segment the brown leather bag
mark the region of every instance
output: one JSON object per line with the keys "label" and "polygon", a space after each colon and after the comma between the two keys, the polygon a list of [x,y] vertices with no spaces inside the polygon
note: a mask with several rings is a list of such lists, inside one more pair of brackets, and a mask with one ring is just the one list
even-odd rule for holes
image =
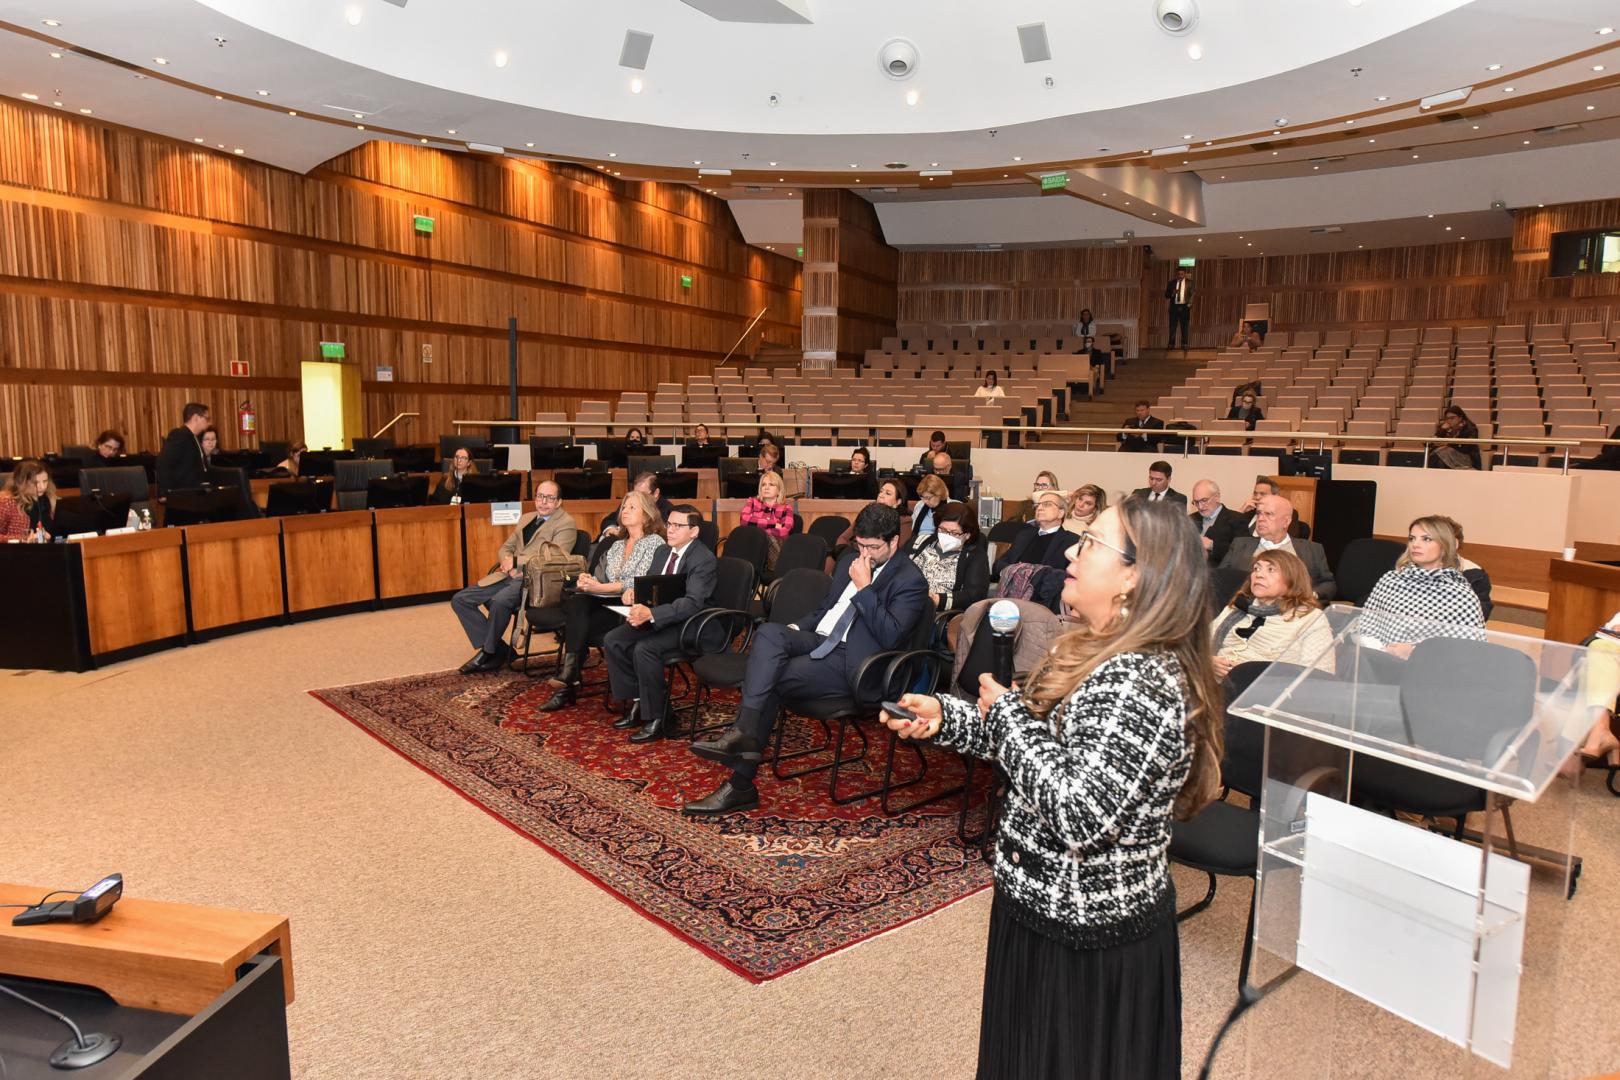
{"label": "brown leather bag", "polygon": [[540,553],[530,558],[524,568],[524,607],[552,607],[561,603],[565,581],[578,576],[586,570],[586,558],[562,549],[558,544],[547,541],[542,544]]}

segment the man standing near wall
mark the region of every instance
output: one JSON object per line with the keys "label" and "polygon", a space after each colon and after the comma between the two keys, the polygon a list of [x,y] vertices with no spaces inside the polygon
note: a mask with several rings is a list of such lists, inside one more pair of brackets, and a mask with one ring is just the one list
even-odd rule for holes
{"label": "man standing near wall", "polygon": [[1167,350],[1175,347],[1176,333],[1179,325],[1183,352],[1187,350],[1189,345],[1190,305],[1193,295],[1193,285],[1185,267],[1176,269],[1175,278],[1166,286],[1165,297],[1169,304],[1169,333]]}

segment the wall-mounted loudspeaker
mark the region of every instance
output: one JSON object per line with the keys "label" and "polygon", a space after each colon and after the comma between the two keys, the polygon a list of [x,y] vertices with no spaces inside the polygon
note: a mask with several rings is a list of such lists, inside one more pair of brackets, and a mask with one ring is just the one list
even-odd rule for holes
{"label": "wall-mounted loudspeaker", "polygon": [[1190,32],[1197,24],[1199,16],[1196,0],[1157,0],[1155,7],[1155,18],[1161,29],[1170,34],[1182,35]]}

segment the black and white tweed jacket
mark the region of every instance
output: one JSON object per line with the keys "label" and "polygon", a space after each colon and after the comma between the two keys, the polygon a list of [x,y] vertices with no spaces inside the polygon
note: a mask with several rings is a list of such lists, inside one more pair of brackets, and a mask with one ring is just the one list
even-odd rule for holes
{"label": "black and white tweed jacket", "polygon": [[1415,642],[1435,637],[1445,637],[1484,640],[1484,621],[1478,597],[1472,586],[1459,570],[1447,569],[1426,570],[1410,565],[1386,573],[1378,580],[1363,606],[1363,614],[1355,630],[1385,644]]}
{"label": "black and white tweed jacket", "polygon": [[1167,853],[1173,804],[1189,771],[1192,750],[1185,730],[1186,692],[1177,661],[1164,653],[1125,653],[1106,660],[1044,720],[1034,717],[1017,692],[1006,693],[981,721],[976,704],[947,697],[937,743],[999,763],[1010,780],[1008,802],[999,827],[993,864],[997,887],[1020,923],[1077,948],[1103,948],[1141,939],[1174,914],[1174,897],[1168,872]]}

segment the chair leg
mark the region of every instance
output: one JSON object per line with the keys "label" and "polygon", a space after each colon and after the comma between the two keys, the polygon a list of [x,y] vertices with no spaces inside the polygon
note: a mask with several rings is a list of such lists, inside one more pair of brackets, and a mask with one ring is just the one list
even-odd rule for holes
{"label": "chair leg", "polygon": [[[800,750],[786,752],[782,751],[783,735],[787,715],[785,711],[779,714],[773,737],[772,772],[778,780],[789,780],[829,770],[836,770],[842,766],[855,763],[864,757],[867,749],[865,735],[857,730],[863,747],[858,755],[846,758],[841,756],[843,727],[841,720],[836,747],[832,730],[826,720],[816,720],[826,736],[826,742]],[[781,769],[781,762],[812,755],[834,752],[833,761],[789,772]]]}
{"label": "chair leg", "polygon": [[1185,909],[1178,912],[1176,917],[1178,922],[1185,920],[1210,906],[1216,896],[1217,888],[1217,876],[1212,872],[1205,870],[1208,881],[1207,892],[1202,899]]}
{"label": "chair leg", "polygon": [[896,784],[891,783],[895,750],[899,741],[897,735],[891,731],[884,778],[884,788],[880,804],[882,811],[889,816],[896,816],[914,811],[926,805],[961,794],[965,801],[968,795],[968,774],[961,783],[942,790],[935,794],[911,802],[904,806],[897,807],[891,806],[891,797],[893,793],[922,781],[927,776],[927,760],[922,748],[909,740],[905,745],[918,757],[919,773],[912,779]]}
{"label": "chair leg", "polygon": [[[839,771],[842,766],[864,760],[870,748],[868,739],[858,719],[839,717],[835,744],[836,750],[833,761],[830,766],[831,772],[829,787],[829,797],[835,805],[847,805],[882,794],[884,790],[883,784],[865,790],[843,795],[838,794]],[[841,757],[846,731],[852,727],[861,744],[861,752],[852,758]]]}

